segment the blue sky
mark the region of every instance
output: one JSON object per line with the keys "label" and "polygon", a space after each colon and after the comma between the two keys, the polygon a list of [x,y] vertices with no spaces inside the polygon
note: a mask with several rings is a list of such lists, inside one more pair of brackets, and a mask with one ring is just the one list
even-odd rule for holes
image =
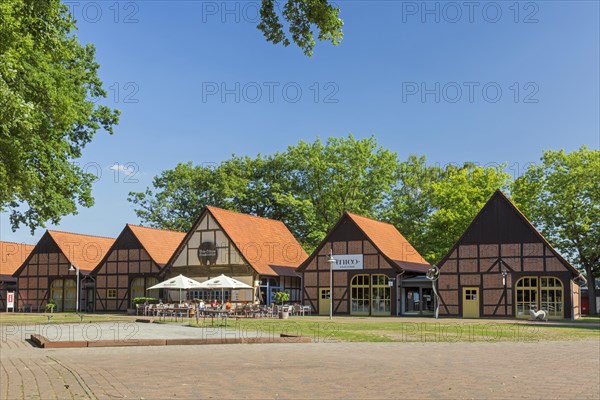
{"label": "blue sky", "polygon": [[[120,1],[67,1],[78,21],[80,41],[95,43],[101,76],[110,97],[101,102],[122,110],[121,122],[112,136],[101,131],[86,149],[79,163],[100,177],[94,186],[95,206],[63,219],[54,229],[116,237],[125,224],[139,222],[126,198],[129,191],[141,191],[151,184],[152,177],[180,162],[217,163],[233,155],[271,154],[299,141],[353,134],[358,137],[375,135],[379,143],[405,157],[412,153],[427,156],[429,163],[507,163],[516,175],[529,162],[536,162],[544,149],[574,150],[585,144],[593,148],[600,148],[599,9],[598,1],[555,1],[519,2],[473,2],[471,8],[462,2],[338,1],[344,21],[344,39],[340,47],[318,42],[312,58],[305,57],[299,49],[268,44],[256,26],[257,1]],[[45,230],[39,228],[32,237],[27,227],[12,233],[7,214],[0,215],[0,239],[34,244]]]}

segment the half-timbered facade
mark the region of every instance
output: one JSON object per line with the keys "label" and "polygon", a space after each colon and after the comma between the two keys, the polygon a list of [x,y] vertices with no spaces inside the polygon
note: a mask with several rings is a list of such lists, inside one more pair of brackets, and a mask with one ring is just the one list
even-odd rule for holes
{"label": "half-timbered facade", "polygon": [[576,318],[580,316],[579,295],[580,273],[555,250],[506,196],[498,189],[485,205],[461,237],[439,264],[440,275],[437,282],[440,299],[440,315],[470,318],[489,317],[505,317],[530,318],[530,309],[547,311],[549,319]]}
{"label": "half-timbered facade", "polygon": [[[420,279],[430,267],[427,262],[393,225],[346,212],[335,225],[313,253],[297,270],[303,275],[303,300],[321,315],[330,314],[330,298],[333,297],[333,314],[385,316],[404,314],[433,314],[433,295],[431,282]],[[333,265],[333,296],[330,296],[330,264],[326,261],[331,250],[335,261]]]}
{"label": "half-timbered facade", "polygon": [[6,310],[6,298],[7,292],[16,292],[17,281],[16,278],[12,276],[23,263],[32,251],[35,246],[26,244],[0,241],[0,311]]}
{"label": "half-timbered facade", "polygon": [[[300,301],[301,281],[295,270],[308,256],[285,225],[280,221],[235,212],[212,207],[205,207],[196,221],[167,265],[165,276],[169,277],[181,274],[201,282],[223,274],[243,282],[253,287],[255,291],[245,290],[234,291],[232,301],[247,302],[260,301],[269,305],[273,300],[276,292],[285,291],[289,293],[291,301]],[[221,301],[221,291],[190,291],[189,296],[193,298],[213,299]],[[222,293],[226,300],[233,294],[226,290]],[[171,296],[179,296],[174,291]]]}
{"label": "half-timbered facade", "polygon": [[[93,286],[93,282],[90,278],[89,274],[112,246],[114,239],[110,238],[47,230],[18,270],[13,275],[17,280],[17,300],[20,306],[29,308],[34,311],[39,311],[43,310],[49,299],[53,299],[56,305],[55,311],[76,311],[77,292],[76,268],[79,268],[80,288],[80,310],[85,311],[89,309],[90,301],[93,291],[87,291],[86,287]],[[74,271],[69,271],[72,265]]]}
{"label": "half-timbered facade", "polygon": [[105,257],[94,270],[91,275],[95,278],[95,298],[94,303],[95,311],[102,312],[126,311],[126,309],[134,307],[133,300],[138,297],[159,297],[158,290],[149,291],[145,289],[158,283],[158,275],[181,242],[185,234],[183,233],[144,227],[135,225],[127,224],[117,238]]}

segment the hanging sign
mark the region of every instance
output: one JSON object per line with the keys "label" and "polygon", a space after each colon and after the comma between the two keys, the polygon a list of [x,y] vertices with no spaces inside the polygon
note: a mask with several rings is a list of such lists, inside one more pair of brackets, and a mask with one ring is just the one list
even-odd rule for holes
{"label": "hanging sign", "polygon": [[200,261],[201,265],[212,265],[216,264],[218,257],[218,252],[216,247],[214,243],[210,242],[203,242],[198,250],[198,257]]}
{"label": "hanging sign", "polygon": [[345,255],[334,255],[335,263],[332,268],[335,270],[363,270],[363,254],[347,254]]}

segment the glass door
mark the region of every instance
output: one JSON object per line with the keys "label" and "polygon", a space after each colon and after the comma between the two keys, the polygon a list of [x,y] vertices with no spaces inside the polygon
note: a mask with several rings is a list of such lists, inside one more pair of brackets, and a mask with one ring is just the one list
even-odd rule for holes
{"label": "glass door", "polygon": [[391,315],[391,288],[388,284],[389,278],[384,275],[372,275],[371,280],[372,288],[371,315]]}
{"label": "glass door", "polygon": [[64,311],[76,311],[76,299],[77,295],[76,290],[76,280],[66,279],[64,282]]}
{"label": "glass door", "polygon": [[418,287],[408,287],[404,289],[405,296],[404,301],[404,314],[418,314],[420,311],[420,306],[421,302],[420,291]]}

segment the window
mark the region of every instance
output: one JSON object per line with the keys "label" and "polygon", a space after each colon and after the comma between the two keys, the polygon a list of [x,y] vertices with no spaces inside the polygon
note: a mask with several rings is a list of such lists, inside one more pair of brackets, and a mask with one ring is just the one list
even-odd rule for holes
{"label": "window", "polygon": [[552,277],[542,277],[540,280],[540,309],[547,311],[549,317],[563,318],[563,290],[561,281],[559,279]]}
{"label": "window", "polygon": [[372,275],[371,278],[372,306],[371,315],[391,315],[391,288],[388,284],[389,278],[385,275]]}
{"label": "window", "polygon": [[530,314],[530,309],[547,311],[548,317],[559,318],[563,318],[563,287],[562,283],[558,278],[552,277],[523,277],[516,282],[516,317],[528,318]]}
{"label": "window", "polygon": [[351,314],[365,315],[369,315],[370,303],[370,292],[369,288],[370,284],[370,275],[356,275],[352,278],[351,285]]}
{"label": "window", "polygon": [[50,290],[50,298],[56,303],[56,311],[75,311],[76,305],[76,281],[73,279],[56,279],[51,283]]}
{"label": "window", "polygon": [[117,297],[117,289],[107,289],[107,298],[110,299],[116,299]]}
{"label": "window", "polygon": [[351,314],[358,315],[391,315],[391,288],[388,283],[390,279],[385,275],[380,274],[372,275],[362,274],[353,276],[351,283]]}
{"label": "window", "polygon": [[[222,301],[221,294],[221,290],[195,290],[187,292],[187,298],[190,300],[198,300],[202,299],[206,302],[212,302],[213,299],[220,302]],[[223,296],[225,301],[230,299],[231,291],[229,290],[223,290]]]}
{"label": "window", "polygon": [[465,289],[465,300],[477,300],[477,290],[469,289]]}
{"label": "window", "polygon": [[146,288],[153,286],[158,283],[157,277],[137,277],[132,280],[130,286],[130,298],[131,308],[135,307],[133,302],[135,298],[147,297],[152,298],[158,298],[159,292],[157,289],[147,291]]}

